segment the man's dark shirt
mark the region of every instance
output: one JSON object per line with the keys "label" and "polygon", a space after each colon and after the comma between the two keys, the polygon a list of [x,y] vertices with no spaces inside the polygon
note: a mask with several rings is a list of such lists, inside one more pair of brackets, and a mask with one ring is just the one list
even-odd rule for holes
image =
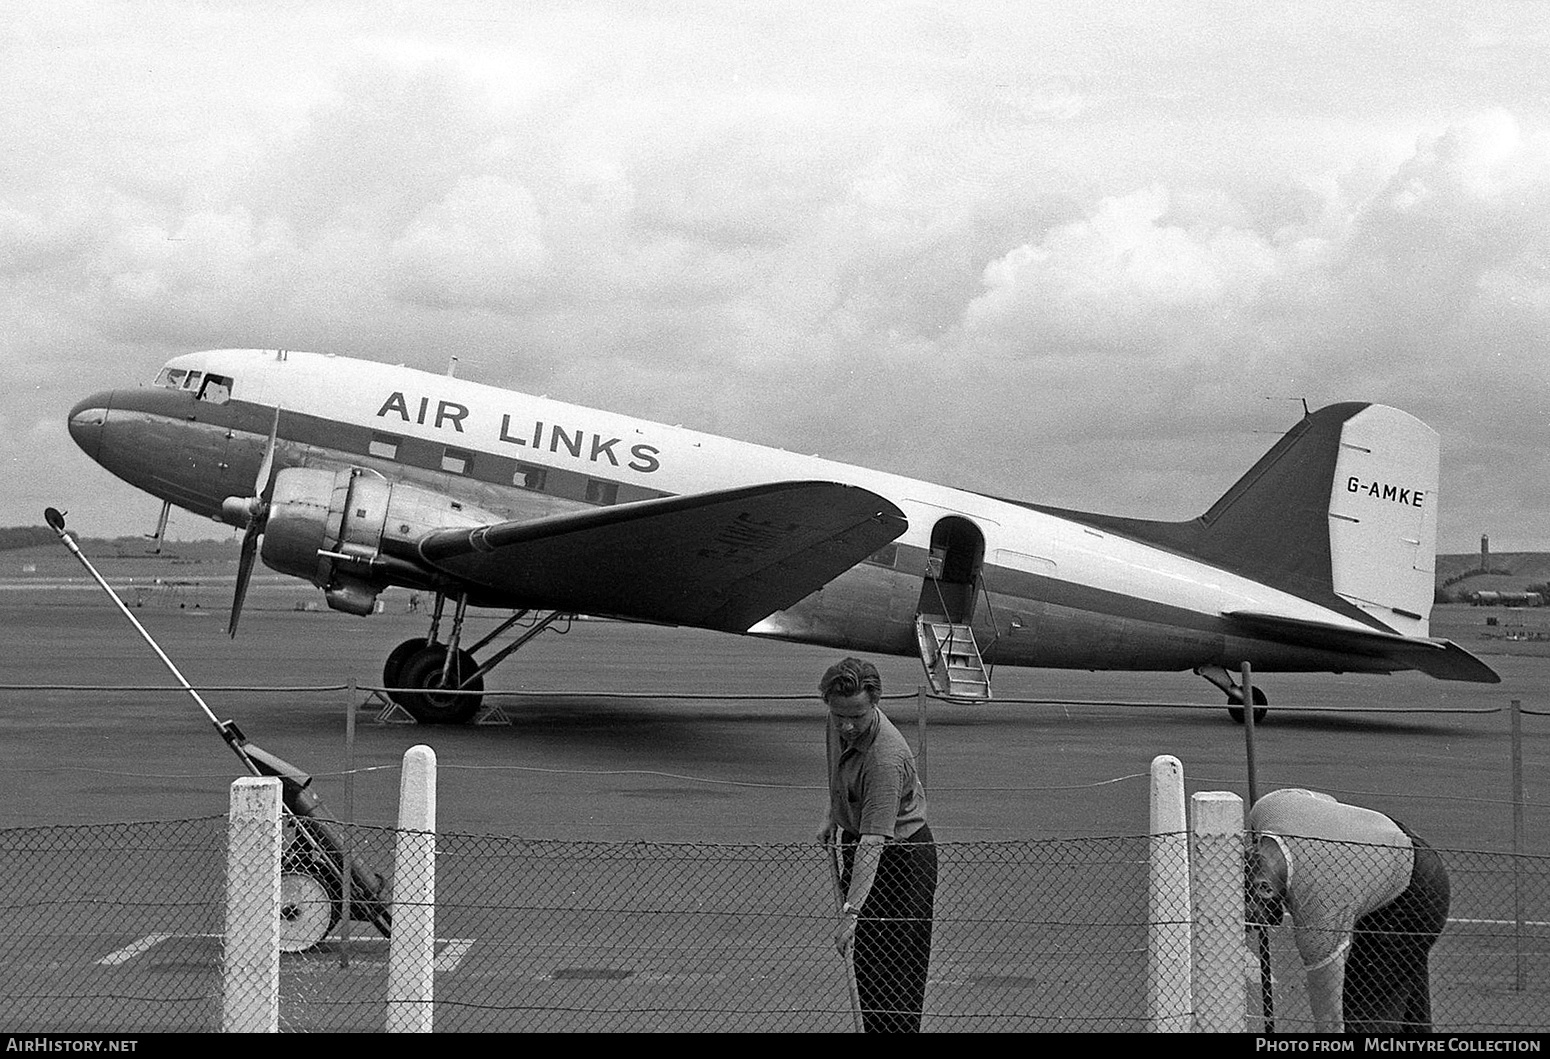
{"label": "man's dark shirt", "polygon": [[832,764],[829,780],[832,819],[847,832],[858,835],[873,834],[896,840],[907,839],[926,823],[926,800],[907,741],[880,709],[873,731],[846,749],[831,717],[828,728],[829,760]]}

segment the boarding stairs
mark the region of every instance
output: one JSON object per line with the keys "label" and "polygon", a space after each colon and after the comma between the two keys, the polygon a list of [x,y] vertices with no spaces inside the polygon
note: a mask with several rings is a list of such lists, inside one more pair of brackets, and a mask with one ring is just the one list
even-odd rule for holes
{"label": "boarding stairs", "polygon": [[920,614],[916,622],[918,645],[927,676],[934,692],[941,697],[959,701],[987,701],[992,697],[989,678],[971,626],[953,622],[943,617]]}

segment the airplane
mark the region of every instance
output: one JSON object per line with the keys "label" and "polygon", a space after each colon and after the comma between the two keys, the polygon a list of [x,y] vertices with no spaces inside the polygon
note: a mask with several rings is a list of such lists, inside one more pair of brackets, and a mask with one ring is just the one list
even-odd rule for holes
{"label": "airplane", "polygon": [[[162,526],[171,504],[244,530],[228,633],[235,636],[254,560],[320,587],[330,608],[365,616],[389,585],[435,594],[428,633],[396,646],[382,669],[387,693],[422,723],[465,723],[476,717],[489,671],[557,620],[576,615],[633,620],[920,658],[934,693],[951,701],[987,701],[994,666],[1196,672],[1225,693],[1232,718],[1243,721],[1243,689],[1234,672],[1426,673],[1437,679],[1497,683],[1497,673],[1454,642],[1430,637],[1439,482],[1439,435],[1405,411],[1354,401],[1308,411],[1219,499],[1194,520],[1159,521],[1072,510],[972,492],[405,367],[340,356],[288,350],[218,349],[173,356],[150,385],[95,393],[71,409],[67,427],[80,449],[112,474],[163,500]],[[468,607],[512,612],[478,644],[463,643]],[[1256,721],[1269,701],[1251,680]]]}

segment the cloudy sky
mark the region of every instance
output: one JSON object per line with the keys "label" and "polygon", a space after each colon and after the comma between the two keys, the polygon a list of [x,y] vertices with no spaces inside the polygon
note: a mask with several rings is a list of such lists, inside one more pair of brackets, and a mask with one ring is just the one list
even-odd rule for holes
{"label": "cloudy sky", "polygon": [[[1550,30],[1540,2],[960,2],[731,2],[313,3],[12,0],[0,39],[0,525],[34,524],[52,503],[85,535],[150,532],[158,502],[117,483],[73,447],[66,411],[90,391],[148,381],[165,357],[197,348],[281,345],[443,369],[454,354],[463,377],[1009,496],[1122,514],[1182,519],[1202,512],[1303,410],[1339,400],[1381,400],[1417,415],[1442,433],[1441,551],[1550,550]],[[183,513],[174,536],[225,536],[228,530]]]}

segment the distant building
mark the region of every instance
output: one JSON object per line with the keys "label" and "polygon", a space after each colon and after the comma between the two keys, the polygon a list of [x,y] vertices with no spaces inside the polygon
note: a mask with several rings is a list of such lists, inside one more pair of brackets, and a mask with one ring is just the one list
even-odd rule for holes
{"label": "distant building", "polygon": [[1475,606],[1538,607],[1546,604],[1545,594],[1539,592],[1479,590],[1468,595],[1470,603]]}

